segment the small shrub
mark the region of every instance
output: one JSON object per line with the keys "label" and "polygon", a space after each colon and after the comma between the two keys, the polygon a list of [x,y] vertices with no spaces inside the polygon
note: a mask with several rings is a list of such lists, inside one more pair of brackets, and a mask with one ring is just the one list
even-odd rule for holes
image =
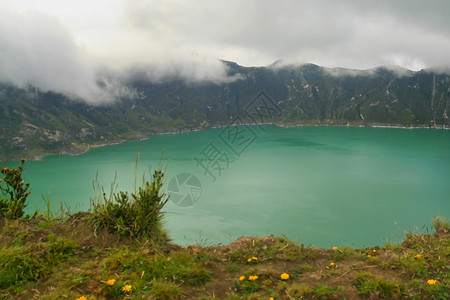
{"label": "small shrub", "polygon": [[0,190],[2,194],[0,201],[0,216],[6,217],[10,219],[16,219],[21,218],[24,214],[24,209],[26,206],[26,200],[31,193],[28,191],[30,184],[25,182],[22,177],[23,166],[26,160],[22,159],[19,166],[11,169],[4,167],[6,168],[1,169],[0,173],[4,175],[4,177],[0,179]]}
{"label": "small shrub", "polygon": [[143,187],[139,187],[138,191],[130,194],[127,192],[121,191],[117,193],[113,193],[109,198],[103,193],[102,199],[97,202],[93,201],[93,221],[96,227],[103,227],[113,231],[117,231],[120,234],[127,234],[134,237],[147,237],[151,236],[154,238],[166,237],[162,229],[161,220],[164,214],[160,211],[169,199],[161,190],[164,180],[164,172],[155,169],[151,182],[146,181]]}

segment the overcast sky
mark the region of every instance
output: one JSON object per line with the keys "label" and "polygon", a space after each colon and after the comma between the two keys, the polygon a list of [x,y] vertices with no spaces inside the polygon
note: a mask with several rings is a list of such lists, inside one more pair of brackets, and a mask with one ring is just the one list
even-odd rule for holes
{"label": "overcast sky", "polygon": [[[450,67],[450,0],[372,0],[334,1],[330,0],[288,1],[202,0],[198,1],[146,0],[0,0],[0,81],[12,82],[19,85],[34,84],[45,90],[54,90],[85,98],[102,97],[95,83],[99,70],[113,70],[119,75],[128,68],[136,65],[148,67],[149,76],[156,79],[167,74],[176,73],[195,81],[206,80],[220,81],[225,79],[225,68],[217,59],[231,60],[245,66],[269,65],[279,58],[286,63],[314,63],[322,66],[366,69],[382,65],[396,65],[413,70],[432,67]],[[117,82],[109,82],[109,92],[118,95],[123,92]]]}

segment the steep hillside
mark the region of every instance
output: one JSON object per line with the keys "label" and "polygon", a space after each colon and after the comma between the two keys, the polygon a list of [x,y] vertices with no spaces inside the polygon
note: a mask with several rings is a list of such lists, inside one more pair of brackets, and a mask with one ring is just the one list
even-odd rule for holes
{"label": "steep hillside", "polygon": [[0,159],[36,158],[50,153],[79,153],[94,145],[114,143],[129,139],[138,139],[150,134],[172,131],[181,131],[229,124],[239,118],[241,123],[276,123],[283,126],[300,125],[377,125],[449,127],[450,93],[450,76],[424,70],[417,72],[382,67],[364,71],[325,68],[314,65],[291,66],[243,67],[231,62],[225,62],[229,68],[228,73],[238,79],[225,83],[204,82],[200,83],[190,83],[178,78],[172,78],[156,83],[149,80],[144,71],[135,70],[126,80],[127,88],[135,92],[133,97],[123,98],[112,103],[94,106],[79,100],[72,100],[63,95],[40,91],[33,87],[21,89],[5,84],[0,84]]}

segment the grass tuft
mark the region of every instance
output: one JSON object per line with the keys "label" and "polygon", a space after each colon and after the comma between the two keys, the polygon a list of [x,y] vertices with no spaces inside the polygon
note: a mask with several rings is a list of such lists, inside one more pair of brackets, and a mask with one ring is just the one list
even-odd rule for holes
{"label": "grass tuft", "polygon": [[447,218],[440,215],[438,215],[432,220],[432,224],[436,231],[436,232],[440,232],[442,231],[446,233],[448,233],[450,230],[450,220]]}

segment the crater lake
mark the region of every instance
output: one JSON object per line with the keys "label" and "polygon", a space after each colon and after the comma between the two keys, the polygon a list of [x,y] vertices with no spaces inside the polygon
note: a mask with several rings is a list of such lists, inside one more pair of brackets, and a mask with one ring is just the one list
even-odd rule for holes
{"label": "crater lake", "polygon": [[[165,192],[172,197],[165,207],[164,224],[174,242],[181,245],[196,244],[226,244],[241,236],[285,236],[295,242],[320,247],[343,246],[347,245],[361,247],[401,242],[404,231],[432,231],[431,220],[438,214],[449,217],[450,208],[450,130],[424,129],[327,127],[303,127],[283,128],[272,125],[256,126],[245,126],[217,128],[193,132],[149,136],[147,140],[126,142],[121,144],[95,148],[79,156],[48,156],[39,161],[29,161],[25,163],[24,179],[32,185],[27,208],[29,214],[46,211],[45,197],[50,199],[52,209],[57,212],[61,206],[72,213],[89,210],[94,193],[93,182],[103,187],[108,195],[113,180],[117,183],[116,191],[123,190],[133,191],[136,183],[141,184],[144,172],[149,180],[151,170],[161,167],[166,173]],[[138,152],[140,157],[137,171],[135,165]]]}

